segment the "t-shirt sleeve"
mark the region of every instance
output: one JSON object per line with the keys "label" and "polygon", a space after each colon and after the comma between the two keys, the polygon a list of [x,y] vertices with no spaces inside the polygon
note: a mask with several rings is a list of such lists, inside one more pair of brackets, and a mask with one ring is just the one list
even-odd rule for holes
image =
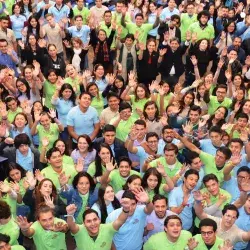
{"label": "t-shirt sleeve", "polygon": [[96,168],[94,162],[93,164],[92,162],[89,166],[88,171],[87,169],[87,173],[91,175],[92,178],[95,174],[96,170]]}
{"label": "t-shirt sleeve", "polygon": [[94,124],[95,124],[99,123],[99,119],[97,110],[95,108],[93,112],[94,112],[94,118],[93,116],[94,120]]}
{"label": "t-shirt sleeve", "polygon": [[71,111],[73,110],[70,110],[67,116],[67,125],[70,126],[74,126],[73,114],[76,113]]}
{"label": "t-shirt sleeve", "polygon": [[173,189],[169,194],[169,205],[168,203],[169,207],[178,207],[179,206],[178,202],[176,198],[176,191],[175,193]]}
{"label": "t-shirt sleeve", "polygon": [[199,154],[201,161],[205,164],[203,165],[207,165],[211,163],[211,161],[214,161],[214,156],[211,155],[202,151],[201,150],[200,156]]}

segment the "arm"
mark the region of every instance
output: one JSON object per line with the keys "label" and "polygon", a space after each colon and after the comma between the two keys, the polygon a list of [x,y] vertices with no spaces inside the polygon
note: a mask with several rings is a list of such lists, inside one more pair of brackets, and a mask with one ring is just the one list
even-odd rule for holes
{"label": "arm", "polygon": [[129,215],[130,207],[131,200],[127,198],[123,198],[121,202],[122,203],[122,207],[123,207],[122,211],[118,218],[114,221],[112,225],[113,225],[113,228],[117,231],[119,230],[121,226],[125,223]]}
{"label": "arm", "polygon": [[31,130],[31,135],[36,135],[37,133],[37,126],[39,121],[34,120],[36,121],[34,122],[32,127]]}
{"label": "arm", "polygon": [[127,86],[126,87],[122,94],[121,95],[121,99],[125,101],[130,101],[131,98],[130,97],[128,94],[131,87],[129,85]]}
{"label": "arm", "polygon": [[75,211],[76,213],[77,208],[75,204],[71,204],[66,207],[67,215],[67,223],[70,230],[72,234],[76,234],[79,230],[79,226],[75,223],[74,216]]}
{"label": "arm", "polygon": [[196,199],[194,206],[194,209],[197,216],[200,220],[207,218],[207,215],[204,211],[202,206],[201,201],[197,201]]}
{"label": "arm", "polygon": [[95,124],[94,125],[94,130],[90,136],[91,140],[93,141],[96,137],[97,136],[100,129],[100,122],[99,122]]}
{"label": "arm", "polygon": [[188,141],[188,139],[184,137],[182,137],[176,132],[174,132],[174,133],[176,137],[176,139],[178,139],[182,142],[185,147],[192,151],[198,153],[196,154],[200,154],[202,151],[192,143]]}
{"label": "arm", "polygon": [[245,146],[245,151],[247,155],[247,161],[250,162],[250,142],[248,142]]}
{"label": "arm", "polygon": [[29,227],[33,224],[32,223],[31,221],[29,224],[26,217],[18,216],[16,222],[17,220],[17,223],[21,230],[24,236],[28,237],[32,237],[35,233],[35,230]]}
{"label": "arm", "polygon": [[77,140],[79,136],[75,133],[74,128],[73,126],[69,126],[68,124],[67,129],[68,127],[68,131],[70,135],[70,136],[76,140]]}

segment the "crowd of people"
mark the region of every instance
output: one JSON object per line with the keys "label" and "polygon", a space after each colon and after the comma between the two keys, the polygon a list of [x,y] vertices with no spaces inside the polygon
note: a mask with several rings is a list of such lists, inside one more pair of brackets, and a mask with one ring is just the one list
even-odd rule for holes
{"label": "crowd of people", "polygon": [[193,1],[167,0],[133,0],[129,1],[115,0],[54,0],[0,0],[0,235],[0,250],[36,250],[166,250],[250,250],[250,50],[250,0],[197,0]]}

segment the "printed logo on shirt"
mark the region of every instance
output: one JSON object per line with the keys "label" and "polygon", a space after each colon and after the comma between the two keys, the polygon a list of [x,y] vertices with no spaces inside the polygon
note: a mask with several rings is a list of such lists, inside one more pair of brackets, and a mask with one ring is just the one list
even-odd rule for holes
{"label": "printed logo on shirt", "polygon": [[106,242],[103,242],[100,247],[103,248],[106,246]]}
{"label": "printed logo on shirt", "polygon": [[52,239],[55,239],[59,236],[57,234],[53,234],[52,237]]}
{"label": "printed logo on shirt", "polygon": [[139,223],[139,219],[135,219],[133,223],[134,224],[135,224]]}

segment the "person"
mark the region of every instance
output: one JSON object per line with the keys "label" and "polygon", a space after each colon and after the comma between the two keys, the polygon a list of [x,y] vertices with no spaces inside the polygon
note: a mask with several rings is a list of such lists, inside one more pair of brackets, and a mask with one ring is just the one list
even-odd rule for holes
{"label": "person", "polygon": [[[138,188],[139,189],[134,189],[133,193],[130,191],[125,191],[122,197],[123,199],[126,198],[131,200],[131,204],[130,209],[128,215],[130,219],[126,221],[122,228],[114,235],[113,241],[116,248],[122,250],[128,249],[135,250],[139,250],[142,248],[143,240],[143,235],[145,223],[146,216],[153,211],[153,206],[152,202],[150,202],[148,194],[144,191],[142,187]],[[114,222],[118,217],[122,210],[122,208],[119,208],[110,213],[106,219],[106,223]],[[138,202],[146,204],[141,206],[138,203]]]}
{"label": "person", "polygon": [[64,4],[62,0],[56,0],[55,3],[55,5],[52,5],[48,10],[48,14],[52,14],[54,16],[56,23],[64,22],[63,21],[63,19],[68,18],[70,13],[70,9],[67,4]]}
{"label": "person", "polygon": [[101,4],[103,3],[99,0],[95,0],[95,6],[91,7],[90,10],[90,17],[93,18],[93,23],[95,26],[96,27],[103,19],[103,18],[105,11],[108,11],[108,7],[107,7],[104,5]]}
{"label": "person", "polygon": [[144,236],[144,244],[146,243],[151,236],[164,231],[164,222],[167,217],[176,214],[169,210],[168,209],[168,202],[166,197],[160,194],[156,194],[153,198],[152,202],[154,206],[154,209],[152,213],[146,217],[146,224]]}
{"label": "person", "polygon": [[0,234],[0,249],[9,250],[24,250],[26,249],[22,246],[18,245],[12,245],[8,244],[10,243],[10,237],[8,235],[4,234]]}
{"label": "person", "polygon": [[166,23],[170,21],[171,16],[175,15],[179,15],[180,13],[178,9],[176,7],[176,1],[174,0],[169,0],[168,2],[168,6],[163,9],[160,15],[160,19],[162,22],[166,22]]}
{"label": "person", "polygon": [[[131,210],[133,200],[132,202],[130,199],[122,199],[122,208],[119,212],[119,216],[111,223],[102,224],[97,212],[95,210],[91,209],[86,210],[83,214],[83,224],[79,225],[74,222],[73,217],[74,214],[77,209],[76,205],[72,204],[67,207],[67,223],[71,232],[74,236],[76,243],[77,248],[84,250],[94,249],[95,248],[97,249],[110,250],[114,234],[119,230],[126,221],[129,215],[129,211]],[[93,238],[97,239],[94,242]]]}
{"label": "person", "polygon": [[164,224],[164,232],[161,232],[151,236],[144,246],[144,250],[157,250],[172,249],[185,249],[189,239],[192,237],[191,233],[182,229],[182,220],[176,215],[170,215],[165,219]]}
{"label": "person", "polygon": [[[31,238],[33,238],[36,249],[40,250],[48,248],[67,250],[65,239],[65,234],[68,230],[67,224],[64,220],[54,217],[54,210],[50,207],[42,203],[37,210],[37,221],[33,223],[32,222],[28,222],[26,217],[19,216],[17,219],[17,223],[21,230],[24,236]],[[46,240],[43,238],[46,237]]]}
{"label": "person", "polygon": [[98,115],[96,109],[90,106],[91,102],[91,96],[90,94],[85,92],[85,93],[80,94],[79,99],[79,105],[75,107],[72,108],[69,112],[67,117],[67,121],[68,131],[74,142],[76,147],[76,141],[80,135],[85,134],[86,134],[91,137],[92,142],[96,137],[99,131],[100,125]]}

